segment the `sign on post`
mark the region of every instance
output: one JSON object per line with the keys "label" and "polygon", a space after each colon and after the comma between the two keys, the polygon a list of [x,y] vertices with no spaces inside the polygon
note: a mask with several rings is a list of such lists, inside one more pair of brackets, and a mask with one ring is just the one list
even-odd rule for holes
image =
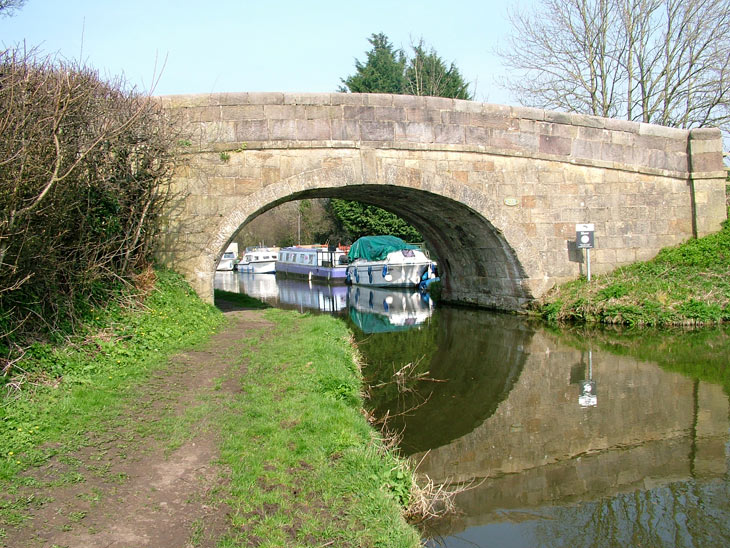
{"label": "sign on post", "polygon": [[587,280],[591,281],[590,258],[590,251],[594,246],[594,224],[590,223],[585,224],[576,224],[576,247],[579,249],[586,249],[587,269]]}
{"label": "sign on post", "polygon": [[594,224],[576,224],[576,244],[578,249],[590,249],[594,247]]}

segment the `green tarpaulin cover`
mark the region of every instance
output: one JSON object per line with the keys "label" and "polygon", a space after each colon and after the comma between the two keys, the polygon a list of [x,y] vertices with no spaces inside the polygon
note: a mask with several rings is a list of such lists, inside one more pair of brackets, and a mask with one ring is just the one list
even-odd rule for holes
{"label": "green tarpaulin cover", "polygon": [[408,244],[398,237],[384,235],[382,236],[368,236],[362,237],[353,243],[349,251],[348,256],[351,261],[358,258],[370,261],[376,261],[385,259],[388,253],[404,249],[418,249],[418,246]]}

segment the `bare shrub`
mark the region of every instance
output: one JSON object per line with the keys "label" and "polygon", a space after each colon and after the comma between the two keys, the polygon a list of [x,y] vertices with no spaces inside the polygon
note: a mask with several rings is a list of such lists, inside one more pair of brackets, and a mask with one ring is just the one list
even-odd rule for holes
{"label": "bare shrub", "polygon": [[0,233],[0,355],[9,356],[12,344],[23,344],[40,334],[71,329],[90,307],[106,302],[121,285],[129,284],[133,274],[149,263],[175,164],[178,135],[167,115],[153,98],[124,89],[124,81],[104,82],[93,69],[36,55],[33,51],[11,49],[0,52]]}

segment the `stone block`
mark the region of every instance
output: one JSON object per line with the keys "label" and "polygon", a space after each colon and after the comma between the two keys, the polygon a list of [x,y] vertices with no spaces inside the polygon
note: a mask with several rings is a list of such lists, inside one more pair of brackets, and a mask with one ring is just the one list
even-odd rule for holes
{"label": "stone block", "polygon": [[605,119],[600,117],[580,114],[571,114],[571,124],[575,126],[580,126],[581,129],[588,128],[595,128],[600,129],[605,128]]}
{"label": "stone block", "polygon": [[599,244],[600,244],[600,237],[597,236],[595,241],[596,245],[596,248],[592,250],[591,259],[597,264],[617,265],[617,251],[613,249],[602,249]]}
{"label": "stone block", "polygon": [[387,141],[392,142],[395,138],[395,124],[392,122],[378,122],[362,121],[360,125],[361,140],[366,141]]}
{"label": "stone block", "polygon": [[454,109],[455,101],[454,99],[437,97],[432,97],[428,96],[424,98],[424,108],[428,109],[437,110],[450,110]]}
{"label": "stone block", "polygon": [[536,127],[537,133],[541,135],[548,135],[554,137],[559,137],[573,139],[578,136],[578,128],[574,126],[562,124],[546,122],[537,122]]}
{"label": "stone block", "polygon": [[264,105],[264,118],[271,120],[293,120],[305,117],[305,107],[301,105],[282,105],[277,104],[275,105]]}
{"label": "stone block", "polygon": [[639,124],[635,122],[625,120],[606,118],[604,121],[604,125],[607,130],[612,131],[619,131],[633,133],[639,133]]}
{"label": "stone block", "polygon": [[433,126],[427,123],[409,122],[395,123],[395,140],[399,141],[429,143],[434,142]]}
{"label": "stone block", "polygon": [[441,112],[439,111],[421,108],[406,108],[406,120],[410,122],[420,122],[441,123]]}
{"label": "stone block", "polygon": [[721,137],[717,139],[696,139],[692,133],[689,143],[690,150],[692,154],[705,153],[723,153],[723,145]]}
{"label": "stone block", "polygon": [[364,104],[371,106],[393,106],[393,94],[378,93],[374,93],[365,95]]}
{"label": "stone block", "polygon": [[518,150],[533,154],[537,148],[536,144],[538,139],[537,135],[522,134],[518,131],[507,131],[494,128],[490,130],[491,134],[489,145],[496,148],[507,150]]}
{"label": "stone block", "polygon": [[622,265],[631,263],[636,262],[636,250],[629,248],[619,248],[615,250],[616,256],[615,260],[617,265]]}
{"label": "stone block", "polygon": [[327,106],[332,104],[332,93],[284,93],[283,104],[288,105],[308,105]]}
{"label": "stone block", "polygon": [[250,104],[272,105],[279,104],[284,104],[284,93],[260,92],[249,92],[247,95],[247,103]]}
{"label": "stone block", "polygon": [[302,119],[296,121],[296,134],[298,140],[330,140],[331,136],[330,119],[300,120]]}
{"label": "stone block", "polygon": [[205,143],[222,143],[231,142],[237,140],[237,134],[236,123],[232,122],[210,122],[201,124],[201,137]]}
{"label": "stone block", "polygon": [[345,120],[373,121],[375,118],[375,111],[373,107],[367,106],[353,106],[347,105],[343,107],[343,115]]}
{"label": "stone block", "polygon": [[233,105],[229,106],[225,106],[221,107],[221,119],[224,120],[237,121],[242,120],[263,119],[265,118],[263,105]]}
{"label": "stone block", "polygon": [[519,119],[531,120],[535,120],[540,121],[545,120],[545,110],[541,109],[533,108],[529,107],[513,106],[511,109],[511,117]]}
{"label": "stone block", "polygon": [[190,122],[216,122],[221,120],[221,106],[206,106],[204,107],[199,107],[191,109],[186,109],[186,114]]}
{"label": "stone block", "polygon": [[433,142],[441,144],[464,144],[466,141],[466,132],[464,127],[459,125],[435,124],[432,126],[433,136]]}
{"label": "stone block", "polygon": [[423,96],[409,95],[392,95],[392,105],[395,107],[403,108],[407,110],[418,109],[423,109],[425,106],[425,99]]}
{"label": "stone block", "polygon": [[545,154],[564,156],[570,156],[572,149],[572,140],[567,138],[559,137],[555,137],[548,135],[539,135],[539,152]]}
{"label": "stone block", "polygon": [[304,108],[304,118],[309,120],[316,119],[342,119],[343,114],[341,106],[321,105],[306,105]]}
{"label": "stone block", "polygon": [[465,138],[466,144],[473,144],[486,146],[490,144],[492,131],[491,129],[484,127],[467,126],[465,129]]}
{"label": "stone block", "polygon": [[443,110],[445,111],[440,111],[441,119],[436,121],[445,124],[452,124],[465,125],[469,124],[474,125],[480,125],[478,124],[472,123],[473,119],[472,118],[473,114],[468,112],[461,111]]}
{"label": "stone block", "polygon": [[722,153],[713,152],[697,154],[693,152],[691,156],[691,162],[692,172],[709,172],[722,171],[725,169],[722,157]]}
{"label": "stone block", "polygon": [[590,140],[576,139],[572,141],[572,149],[570,154],[572,157],[582,159],[588,161],[602,160],[602,152],[603,142],[596,140]]}
{"label": "stone block", "polygon": [[355,141],[360,140],[360,128],[359,123],[355,120],[349,120],[331,119],[331,138],[334,140]]}
{"label": "stone block", "polygon": [[257,120],[242,120],[234,123],[234,132],[235,140],[240,141],[264,141],[269,139],[268,122],[266,119],[261,119]]}
{"label": "stone block", "polygon": [[670,140],[677,140],[687,142],[689,131],[685,129],[675,128],[645,123],[638,123],[638,133],[643,136],[654,136],[664,138]]}
{"label": "stone block", "polygon": [[334,93],[330,94],[331,105],[341,105],[360,106],[365,105],[366,94],[354,93]]}
{"label": "stone block", "polygon": [[578,127],[577,135],[577,139],[593,141],[603,141],[610,142],[612,132],[606,130],[602,128],[588,127]]}
{"label": "stone block", "polygon": [[391,107],[389,106],[385,107],[374,107],[374,121],[392,121],[401,122],[406,120],[406,112],[404,108],[400,107]]}
{"label": "stone block", "polygon": [[572,125],[572,115],[568,113],[553,111],[549,111],[545,110],[545,121],[549,122],[553,122],[561,124]]}
{"label": "stone block", "polygon": [[269,138],[273,140],[293,140],[297,139],[297,119],[273,119],[269,121]]}

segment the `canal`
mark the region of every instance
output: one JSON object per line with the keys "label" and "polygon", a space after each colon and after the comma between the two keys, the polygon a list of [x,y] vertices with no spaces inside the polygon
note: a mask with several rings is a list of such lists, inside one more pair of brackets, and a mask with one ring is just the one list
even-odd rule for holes
{"label": "canal", "polygon": [[422,526],[430,547],[600,547],[627,546],[682,547],[730,546],[730,406],[722,385],[730,353],[730,329],[679,330],[553,329],[521,317],[476,310],[435,306],[416,292],[313,284],[303,281],[232,272],[216,274],[216,288],[246,293],[280,307],[337,314],[350,324],[366,363],[363,373],[368,383],[368,402],[375,415],[401,437],[401,451],[419,464],[418,472],[455,490],[458,513]]}

